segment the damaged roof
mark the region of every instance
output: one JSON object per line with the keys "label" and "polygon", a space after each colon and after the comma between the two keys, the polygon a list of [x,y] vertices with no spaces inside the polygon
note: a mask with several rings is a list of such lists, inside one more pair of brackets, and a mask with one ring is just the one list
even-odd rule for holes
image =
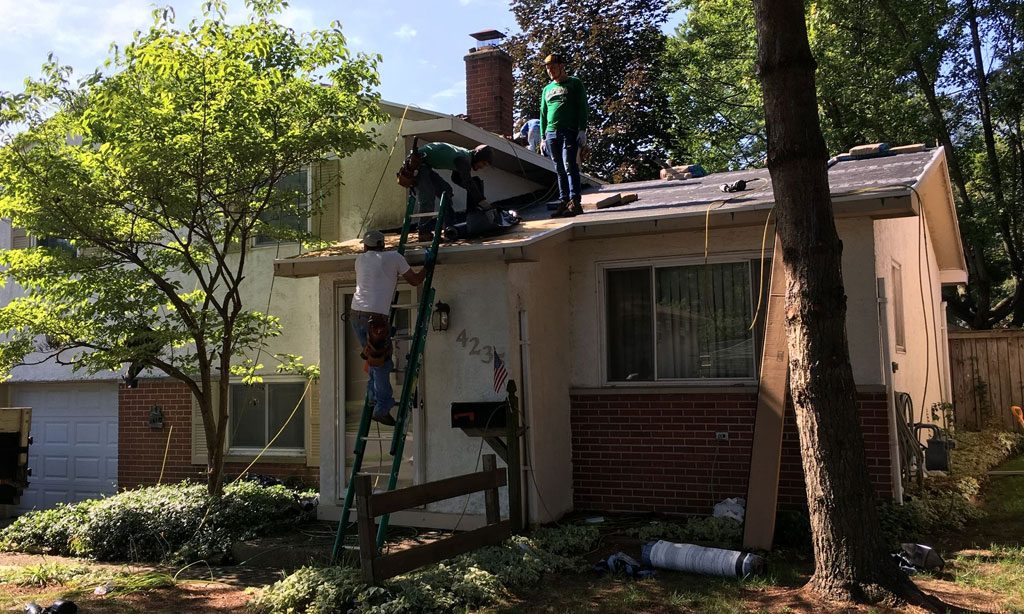
{"label": "damaged roof", "polygon": [[[601,209],[592,208],[573,218],[551,219],[545,203],[534,203],[518,211],[524,222],[506,234],[445,243],[443,250],[445,262],[469,262],[485,257],[516,261],[530,261],[530,246],[556,238],[567,240],[701,228],[763,224],[774,202],[768,168],[710,174],[699,178],[658,180],[602,185],[584,192],[584,204],[601,199],[601,195],[636,194],[636,200],[627,204]],[[839,161],[828,170],[835,217],[868,216],[875,219],[919,215],[921,204],[912,196],[928,173],[938,170],[946,176],[944,152],[941,148],[879,157]],[[275,262],[275,275],[291,277],[313,276],[325,272],[351,270],[355,258],[362,250],[361,241],[354,239],[327,248]],[[954,234],[956,250],[947,254],[949,268],[964,269],[963,258],[951,195],[946,188],[946,202],[932,205],[941,219],[935,222],[940,231]],[[724,193],[721,186],[741,179],[749,183],[744,191]],[[413,264],[423,256],[420,249],[406,253]],[[398,245],[398,235],[389,235],[388,246]]]}

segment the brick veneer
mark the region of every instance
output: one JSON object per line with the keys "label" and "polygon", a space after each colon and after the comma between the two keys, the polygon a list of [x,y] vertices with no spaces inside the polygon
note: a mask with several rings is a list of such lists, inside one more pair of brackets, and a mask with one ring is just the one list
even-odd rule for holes
{"label": "brick veneer", "polygon": [[[709,514],[714,504],[727,497],[746,497],[757,393],[665,393],[627,392],[572,393],[571,412],[574,505],[577,510]],[[868,472],[880,496],[891,497],[887,408],[885,393],[858,393],[858,403],[868,459]],[[785,508],[805,507],[805,493],[794,411],[787,405],[781,460],[779,506]],[[716,441],[716,432],[728,431],[728,441]]]}
{"label": "brick veneer", "polygon": [[[183,383],[166,380],[142,380],[137,388],[131,390],[122,384],[119,389],[118,484],[121,489],[155,484],[159,477],[168,435],[171,439],[163,479],[164,483],[180,481],[186,479],[205,481],[206,466],[191,464],[191,394]],[[296,476],[315,486],[319,479],[319,468],[306,466],[305,459],[295,463],[257,463],[249,472],[282,478]],[[148,427],[150,407],[160,405],[164,416],[164,427],[157,429]],[[233,480],[246,467],[248,463],[225,463],[225,481]]]}
{"label": "brick veneer", "polygon": [[467,114],[471,123],[486,130],[502,135],[510,135],[513,131],[513,83],[512,60],[508,53],[495,47],[487,47],[474,50],[464,57],[466,70],[466,78]]}

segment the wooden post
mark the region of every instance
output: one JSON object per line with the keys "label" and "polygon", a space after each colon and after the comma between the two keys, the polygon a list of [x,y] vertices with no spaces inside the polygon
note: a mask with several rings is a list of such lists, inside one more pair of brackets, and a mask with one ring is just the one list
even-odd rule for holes
{"label": "wooden post", "polygon": [[508,468],[509,518],[511,522],[513,532],[518,534],[523,532],[525,528],[522,505],[523,500],[519,424],[519,400],[516,394],[517,388],[514,380],[510,380],[507,386],[509,411],[507,421],[507,443],[508,457],[506,461]]}
{"label": "wooden post", "polygon": [[375,562],[378,556],[375,540],[376,526],[371,511],[372,482],[370,476],[365,474],[360,474],[355,477],[355,484],[358,528],[360,564],[364,581],[368,584],[375,585]]}
{"label": "wooden post", "polygon": [[[497,487],[485,490],[485,507],[486,521],[488,525],[497,524],[500,520],[500,512],[499,495]],[[496,458],[494,454],[488,454],[483,456],[483,468],[484,472],[494,472],[496,469]]]}
{"label": "wooden post", "polygon": [[786,279],[780,239],[776,233],[773,252],[772,269],[765,315],[765,329],[760,371],[758,396],[748,483],[747,504],[745,515],[743,545],[747,548],[768,550],[772,547],[778,495],[788,369],[788,351],[785,320],[785,303]]}

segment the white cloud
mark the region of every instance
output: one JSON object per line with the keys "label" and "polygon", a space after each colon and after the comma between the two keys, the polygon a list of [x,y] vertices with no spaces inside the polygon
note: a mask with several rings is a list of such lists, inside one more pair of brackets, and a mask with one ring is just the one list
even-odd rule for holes
{"label": "white cloud", "polygon": [[403,24],[398,30],[393,33],[395,37],[406,40],[413,38],[417,35],[417,31],[407,24]]}
{"label": "white cloud", "polygon": [[439,107],[450,107],[450,101],[461,99],[464,100],[466,89],[466,82],[464,79],[455,82],[450,86],[434,93],[429,96],[426,101],[416,104],[420,107],[433,110],[439,110]]}
{"label": "white cloud", "polygon": [[284,25],[293,29],[298,32],[308,32],[316,27],[314,16],[311,10],[289,6],[284,10],[280,16],[279,22]]}

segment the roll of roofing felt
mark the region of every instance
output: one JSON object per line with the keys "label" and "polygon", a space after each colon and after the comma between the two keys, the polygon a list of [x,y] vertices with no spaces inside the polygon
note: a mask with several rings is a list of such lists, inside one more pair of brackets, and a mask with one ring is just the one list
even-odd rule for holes
{"label": "roll of roofing felt", "polygon": [[644,564],[654,567],[708,575],[743,578],[764,573],[765,563],[763,558],[755,554],[723,549],[711,548],[688,544],[674,543],[660,540],[646,544],[642,548],[642,560]]}

